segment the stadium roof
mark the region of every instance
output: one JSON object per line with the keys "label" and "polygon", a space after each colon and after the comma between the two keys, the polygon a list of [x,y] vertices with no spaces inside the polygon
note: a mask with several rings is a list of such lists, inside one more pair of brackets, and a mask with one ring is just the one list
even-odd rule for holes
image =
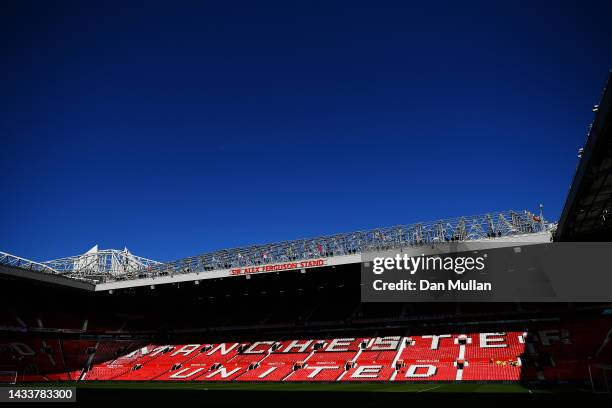
{"label": "stadium roof", "polygon": [[547,241],[554,224],[546,223],[541,215],[537,216],[527,211],[508,211],[486,214],[368,230],[231,249],[224,249],[166,263],[162,263],[133,255],[127,250],[100,250],[95,246],[84,254],[50,261],[36,262],[0,251],[0,273],[92,290],[104,290],[224,277],[356,263],[360,263],[364,254],[375,251],[422,247],[427,245],[488,240],[502,242],[525,241],[527,236],[539,236],[538,241]]}
{"label": "stadium roof", "polygon": [[612,235],[612,72],[611,72],[599,104],[592,109],[597,113],[590,128],[585,145],[579,152],[580,161],[559,221],[559,225],[555,238],[559,241],[608,241]]}

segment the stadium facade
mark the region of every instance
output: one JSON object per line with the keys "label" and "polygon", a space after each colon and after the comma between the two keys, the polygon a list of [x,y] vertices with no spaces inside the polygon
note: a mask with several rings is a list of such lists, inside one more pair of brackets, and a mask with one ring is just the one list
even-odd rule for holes
{"label": "stadium facade", "polygon": [[449,244],[490,242],[502,247],[560,241],[611,240],[612,142],[609,88],[602,97],[559,223],[546,222],[542,215],[524,211],[502,212],[211,252],[169,263],[162,263],[133,255],[127,250],[100,250],[97,246],[83,254],[42,263],[0,252],[0,294],[4,304],[0,320],[0,371],[3,381],[32,382],[55,381],[274,382],[401,382],[450,381],[573,382],[595,386],[612,361],[612,305],[589,303],[362,303],[360,296],[360,268],[366,254],[382,250],[420,251],[424,247]]}

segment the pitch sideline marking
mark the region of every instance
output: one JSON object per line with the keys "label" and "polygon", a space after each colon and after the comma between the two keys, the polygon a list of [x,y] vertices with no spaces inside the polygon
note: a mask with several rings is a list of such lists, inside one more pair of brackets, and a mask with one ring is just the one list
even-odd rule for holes
{"label": "pitch sideline marking", "polygon": [[429,388],[417,391],[417,393],[425,392],[428,391],[442,387],[440,386],[442,385],[437,385],[439,386],[436,386]]}

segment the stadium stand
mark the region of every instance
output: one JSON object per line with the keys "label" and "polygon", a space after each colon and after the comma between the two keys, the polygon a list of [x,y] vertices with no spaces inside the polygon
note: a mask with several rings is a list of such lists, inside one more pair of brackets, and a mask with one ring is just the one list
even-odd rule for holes
{"label": "stadium stand", "polygon": [[456,332],[368,337],[364,335],[351,337],[301,338],[279,340],[257,340],[212,343],[198,342],[168,344],[128,342],[100,342],[81,340],[38,339],[4,344],[1,349],[0,372],[17,371],[19,382],[83,380],[88,381],[301,381],[305,382],[316,381],[519,381],[524,379],[560,381],[574,380],[583,381],[588,378],[588,362],[603,361],[609,353],[606,341],[612,328],[610,319],[587,322],[567,322],[563,328],[555,328],[548,322],[524,331],[481,331],[466,327]]}

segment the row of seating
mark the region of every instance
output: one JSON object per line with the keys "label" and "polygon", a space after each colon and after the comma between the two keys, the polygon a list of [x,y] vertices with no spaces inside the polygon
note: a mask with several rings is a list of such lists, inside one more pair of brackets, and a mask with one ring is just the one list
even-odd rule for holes
{"label": "row of seating", "polygon": [[[59,381],[74,380],[97,381],[113,380],[124,381],[156,380],[171,381],[426,381],[518,380],[528,377],[542,379],[582,379],[587,377],[587,357],[593,356],[603,339],[575,328],[575,336],[570,330],[546,328],[534,331],[486,332],[467,331],[460,333],[401,336],[273,340],[242,342],[174,344],[142,344],[124,341],[36,340],[29,342],[13,342],[2,348],[4,352],[0,356],[0,371],[19,371],[19,380],[24,382],[46,380]],[[541,353],[552,357],[549,365],[537,363]],[[526,365],[525,360],[536,361],[535,366]]]}

